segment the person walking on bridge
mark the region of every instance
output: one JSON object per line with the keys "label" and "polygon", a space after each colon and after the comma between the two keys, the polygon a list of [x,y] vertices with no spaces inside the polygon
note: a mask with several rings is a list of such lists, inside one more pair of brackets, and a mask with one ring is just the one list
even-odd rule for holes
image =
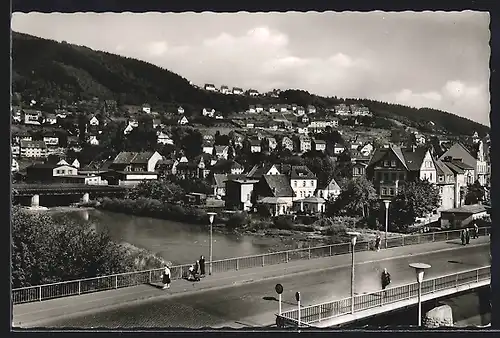
{"label": "person walking on bridge", "polygon": [[387,286],[391,283],[391,278],[390,274],[387,270],[387,268],[384,268],[384,269],[381,276],[382,288],[384,290],[385,290]]}
{"label": "person walking on bridge", "polygon": [[199,261],[200,273],[201,277],[204,277],[205,275],[205,259],[203,255],[201,255]]}
{"label": "person walking on bridge", "polygon": [[465,245],[466,243],[466,231],[464,228],[461,232],[461,239],[462,245]]}
{"label": "person walking on bridge", "polygon": [[478,231],[478,226],[475,222],[474,227],[474,237],[472,237],[476,239],[478,238],[478,234],[479,230]]}
{"label": "person walking on bridge", "polygon": [[377,252],[380,250],[381,239],[380,234],[377,233],[375,241],[375,248]]}
{"label": "person walking on bridge", "polygon": [[465,235],[466,240],[466,244],[467,246],[470,242],[470,233],[469,228],[466,228],[466,237]]}
{"label": "person walking on bridge", "polygon": [[168,265],[165,265],[164,270],[162,274],[163,289],[165,289],[170,288],[171,278],[171,273],[169,268]]}

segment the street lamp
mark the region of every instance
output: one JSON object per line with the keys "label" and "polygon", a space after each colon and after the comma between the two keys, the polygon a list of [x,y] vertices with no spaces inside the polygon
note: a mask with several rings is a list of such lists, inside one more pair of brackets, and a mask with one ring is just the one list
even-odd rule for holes
{"label": "street lamp", "polygon": [[215,217],[216,213],[212,212],[208,212],[207,215],[209,216],[210,228],[210,232],[209,230],[210,235],[209,244],[209,258],[210,262],[209,267],[209,275],[213,274],[212,273],[212,260],[213,250],[212,233],[214,217]]}
{"label": "street lamp", "polygon": [[423,280],[424,274],[425,269],[427,269],[431,267],[430,265],[423,263],[412,263],[408,265],[415,269],[418,285],[418,325],[420,328],[421,324],[421,305],[422,307],[421,300],[421,288]]}
{"label": "street lamp", "polygon": [[355,277],[354,260],[355,246],[357,238],[360,234],[359,232],[347,232],[347,233],[351,238],[351,246],[352,244],[351,253],[351,313],[354,313],[354,287]]}
{"label": "street lamp", "polygon": [[391,201],[389,200],[383,200],[383,201],[385,205],[385,212],[386,210],[385,217],[385,249],[387,249],[387,245],[388,229],[388,214],[389,206]]}

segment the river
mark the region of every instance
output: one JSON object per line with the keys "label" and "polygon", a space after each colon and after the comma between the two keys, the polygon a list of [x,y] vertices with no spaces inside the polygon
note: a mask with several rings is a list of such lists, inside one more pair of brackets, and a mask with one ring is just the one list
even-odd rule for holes
{"label": "river", "polygon": [[[178,265],[193,262],[203,254],[206,258],[209,254],[209,225],[204,228],[202,226],[145,217],[141,217],[93,209],[79,209],[55,208],[48,211],[54,218],[67,217],[77,222],[89,221],[93,223],[97,231],[108,230],[112,239],[117,242],[126,242],[158,254],[166,260]],[[276,239],[261,237],[218,233],[214,231],[213,236],[213,260],[266,253],[276,244]]]}

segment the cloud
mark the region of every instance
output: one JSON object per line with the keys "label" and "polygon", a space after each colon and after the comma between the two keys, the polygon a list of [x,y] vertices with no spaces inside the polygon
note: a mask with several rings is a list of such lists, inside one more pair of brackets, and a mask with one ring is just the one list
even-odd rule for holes
{"label": "cloud", "polygon": [[166,51],[167,51],[168,47],[167,43],[164,41],[155,41],[157,42],[153,42],[149,43],[148,47],[147,47],[149,54],[155,57],[163,55]]}

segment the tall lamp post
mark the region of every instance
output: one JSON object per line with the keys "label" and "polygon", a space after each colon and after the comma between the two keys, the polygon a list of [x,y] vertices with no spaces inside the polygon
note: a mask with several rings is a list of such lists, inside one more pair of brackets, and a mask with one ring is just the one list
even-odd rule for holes
{"label": "tall lamp post", "polygon": [[422,304],[421,303],[421,298],[422,288],[421,288],[424,276],[424,272],[426,268],[427,269],[431,267],[429,264],[421,263],[412,263],[408,265],[415,269],[418,285],[418,325],[420,328],[421,324],[421,320],[422,316],[421,311]]}
{"label": "tall lamp post", "polygon": [[385,245],[385,249],[387,249],[387,245],[388,229],[388,214],[390,203],[392,201],[388,200],[383,200],[385,207],[385,240],[384,238]]}
{"label": "tall lamp post", "polygon": [[209,275],[213,274],[212,273],[213,247],[212,232],[213,234],[213,223],[216,213],[212,212],[208,212],[207,214],[209,217],[210,226],[209,235],[210,236],[209,243],[209,261],[210,259],[209,268]]}
{"label": "tall lamp post", "polygon": [[352,244],[351,251],[351,312],[353,315],[354,311],[354,293],[355,273],[355,268],[354,263],[355,261],[354,256],[355,252],[355,248],[357,237],[361,234],[358,232],[347,232],[347,233],[351,238],[351,246]]}

